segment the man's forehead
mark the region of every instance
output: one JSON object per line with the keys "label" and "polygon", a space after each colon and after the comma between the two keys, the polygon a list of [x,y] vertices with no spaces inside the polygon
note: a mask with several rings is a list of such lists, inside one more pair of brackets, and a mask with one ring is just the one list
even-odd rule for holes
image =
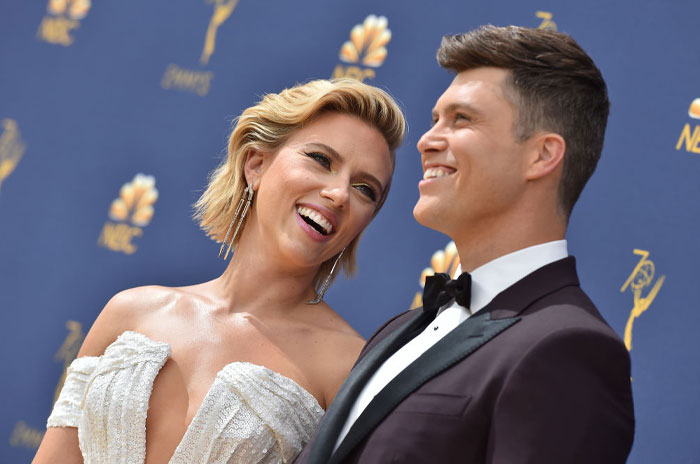
{"label": "man's forehead", "polygon": [[507,97],[506,86],[506,80],[509,74],[508,70],[497,68],[485,67],[459,72],[449,86],[438,99],[432,111],[448,111],[460,107],[470,107],[474,109],[479,106],[479,102],[484,102],[495,98],[510,101]]}

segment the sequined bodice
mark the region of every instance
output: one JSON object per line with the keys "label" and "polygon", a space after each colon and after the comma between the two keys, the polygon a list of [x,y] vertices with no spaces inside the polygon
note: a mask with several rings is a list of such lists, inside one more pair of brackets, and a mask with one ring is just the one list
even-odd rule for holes
{"label": "sequined bodice", "polygon": [[[310,438],[324,411],[314,397],[291,379],[262,366],[234,361],[219,372],[171,459],[170,464],[211,463],[269,463],[290,462]],[[69,367],[64,387],[47,422],[48,427],[77,426],[80,447],[85,463],[144,463],[146,444],[145,424],[149,401],[155,377],[170,356],[170,345],[154,341],[136,332],[125,332],[107,348],[102,356],[77,358]]]}

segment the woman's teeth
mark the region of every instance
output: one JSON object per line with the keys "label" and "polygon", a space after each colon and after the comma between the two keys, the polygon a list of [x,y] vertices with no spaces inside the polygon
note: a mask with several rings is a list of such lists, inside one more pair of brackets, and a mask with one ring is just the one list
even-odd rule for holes
{"label": "woman's teeth", "polygon": [[302,206],[297,206],[297,211],[300,216],[320,233],[323,235],[327,235],[331,233],[333,229],[333,227],[331,223],[325,219],[325,217],[313,209]]}
{"label": "woman's teeth", "polygon": [[425,170],[424,174],[423,179],[428,179],[441,177],[449,175],[454,171],[449,171],[443,168],[437,167],[432,167],[434,168],[429,168]]}

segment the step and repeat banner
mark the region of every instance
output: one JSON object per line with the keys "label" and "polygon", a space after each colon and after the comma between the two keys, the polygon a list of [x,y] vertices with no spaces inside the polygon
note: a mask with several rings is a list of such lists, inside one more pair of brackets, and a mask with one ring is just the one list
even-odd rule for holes
{"label": "step and repeat banner", "polygon": [[143,1],[39,0],[24,2],[1,0],[0,5],[0,354],[2,361],[0,432],[0,463],[30,462],[44,433],[46,420],[69,366],[99,311],[114,293],[130,287],[150,284],[181,286],[213,279],[225,269],[216,244],[205,237],[192,219],[192,207],[223,154],[234,117],[266,93],[312,79],[347,76],[378,86],[394,95],[406,112],[410,130],[397,156],[397,166],[390,198],[359,244],[359,275],[352,280],[337,279],[326,300],[366,338],[390,316],[419,303],[424,275],[453,269],[458,258],[448,238],[418,225],[411,216],[422,174],[416,142],[430,124],[431,108],[452,77],[436,65],[435,53],[442,35],[462,32],[486,23],[556,29],[571,34],[596,61],[608,82],[612,108],[602,160],[573,214],[568,235],[570,252],[577,257],[582,285],[630,350],[638,431],[629,463],[700,463],[700,444],[694,433],[699,415],[700,286],[694,281],[700,256],[700,34],[697,27],[700,2],[516,0],[420,2],[416,1],[160,0]]}

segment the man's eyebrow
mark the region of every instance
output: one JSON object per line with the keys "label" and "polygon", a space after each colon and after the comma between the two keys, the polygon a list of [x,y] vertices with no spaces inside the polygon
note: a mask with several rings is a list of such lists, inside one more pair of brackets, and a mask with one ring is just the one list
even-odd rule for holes
{"label": "man's eyebrow", "polygon": [[[341,162],[342,162],[346,159],[339,154],[336,150],[329,146],[323,143],[319,142],[311,142],[304,144],[307,147],[312,148],[316,148],[326,152],[331,155],[331,157],[336,159]],[[360,173],[362,177],[366,178],[373,183],[381,190],[380,195],[384,192],[385,188],[381,182],[374,176],[368,172],[364,171]]]}
{"label": "man's eyebrow", "polygon": [[[451,113],[460,110],[465,111],[471,114],[475,114],[478,115],[482,112],[473,106],[467,103],[462,103],[456,102],[458,103],[452,103],[446,106],[443,111],[449,113]],[[433,108],[432,113],[433,117],[437,116],[438,113],[437,108]]]}

